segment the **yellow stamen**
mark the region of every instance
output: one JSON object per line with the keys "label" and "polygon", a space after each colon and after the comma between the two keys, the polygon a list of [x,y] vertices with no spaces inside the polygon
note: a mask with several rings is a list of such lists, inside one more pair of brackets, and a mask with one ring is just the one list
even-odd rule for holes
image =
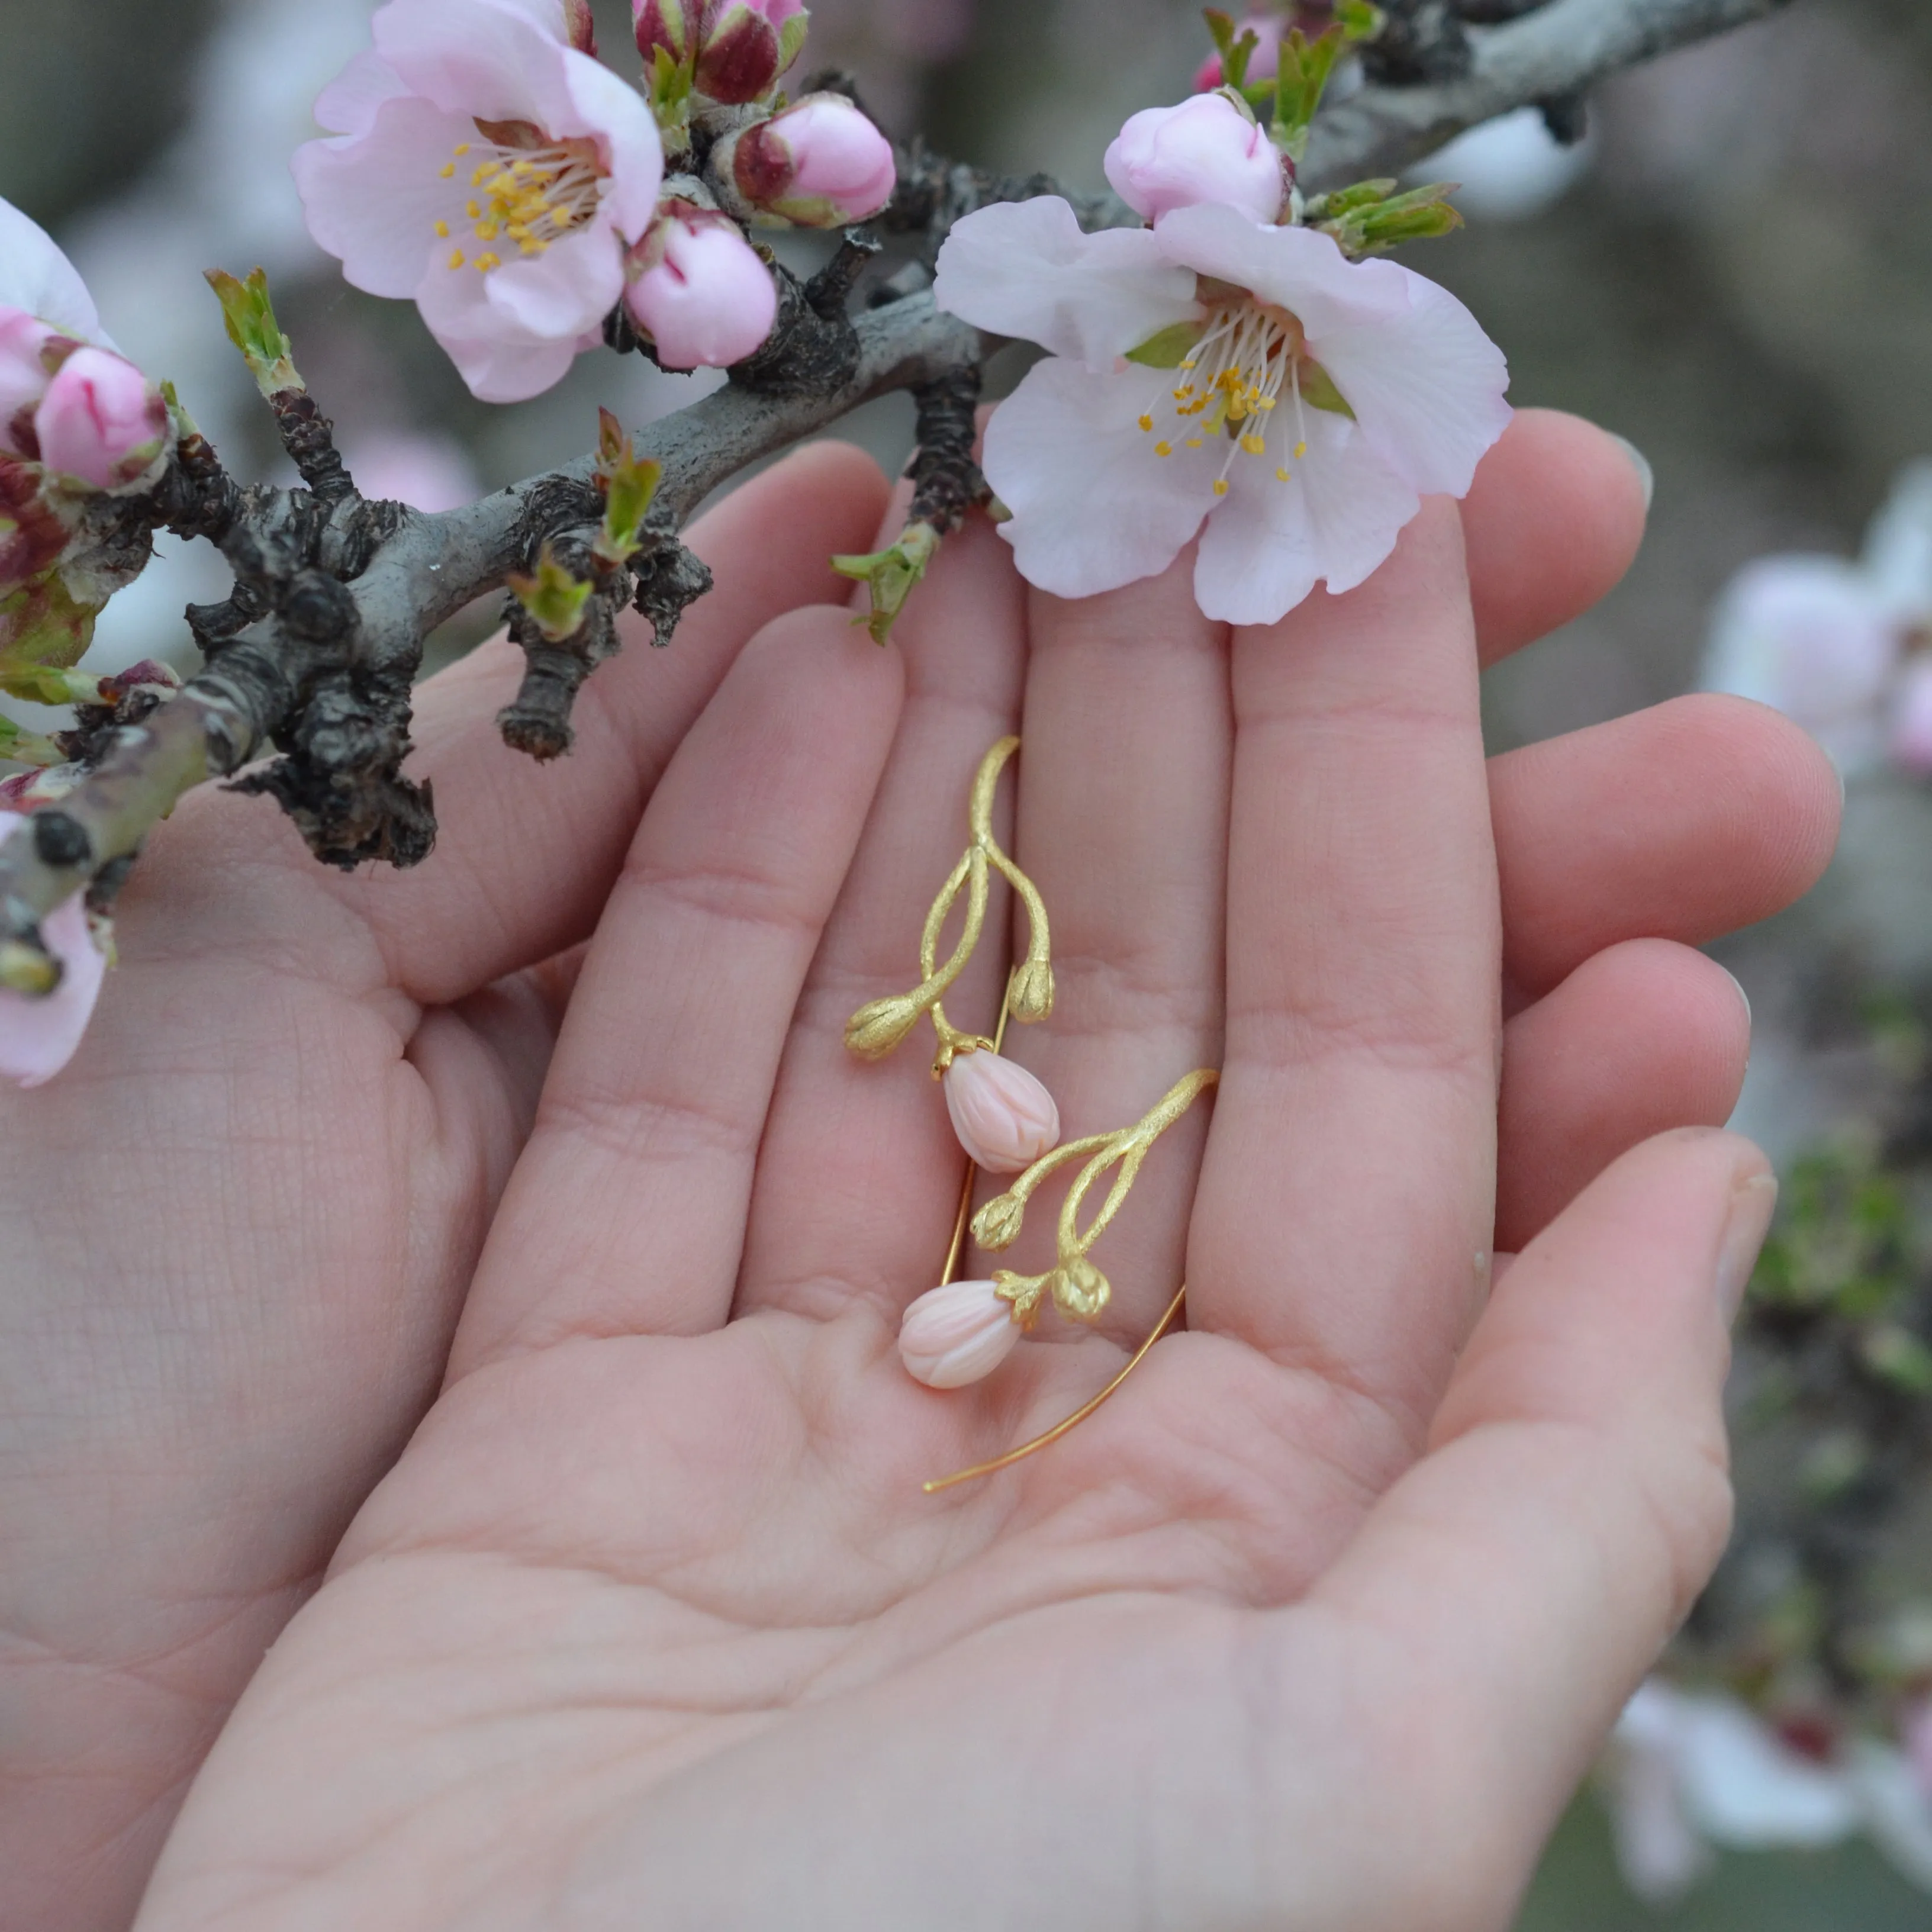
{"label": "yellow stamen", "polygon": [[1251,455],[1259,455],[1264,453],[1265,446],[1264,439],[1258,435],[1250,434],[1243,436],[1240,440],[1240,446],[1243,451]]}
{"label": "yellow stamen", "polygon": [[1144,412],[1138,418],[1138,426],[1143,432],[1150,432],[1154,426],[1151,414]]}
{"label": "yellow stamen", "polygon": [[1298,460],[1304,458],[1307,452],[1308,446],[1305,441],[1298,441],[1293,451],[1293,455]]}
{"label": "yellow stamen", "polygon": [[487,252],[477,258],[475,266],[479,271],[485,274],[501,266],[500,259],[494,252]]}
{"label": "yellow stamen", "polygon": [[1276,476],[1278,481],[1286,482],[1290,480],[1290,472],[1286,467],[1277,467]]}
{"label": "yellow stamen", "polygon": [[472,144],[466,141],[457,145],[454,150],[454,154],[459,158],[464,156],[471,150]]}
{"label": "yellow stamen", "polygon": [[481,202],[475,199],[472,199],[466,203],[465,212],[467,217],[473,221],[482,218],[483,211]]}
{"label": "yellow stamen", "polygon": [[1186,447],[1195,448],[1202,448],[1204,440],[1198,436],[1192,436],[1186,439]]}
{"label": "yellow stamen", "polygon": [[453,251],[448,260],[447,266],[452,270],[460,268],[465,263],[465,255],[462,250],[459,248]]}
{"label": "yellow stamen", "polygon": [[452,230],[447,220],[438,220],[434,225],[434,232],[440,238],[448,238]]}
{"label": "yellow stamen", "polygon": [[1216,478],[1213,486],[1214,494],[1218,496],[1225,496],[1228,493],[1230,485],[1225,478]]}
{"label": "yellow stamen", "polygon": [[456,172],[455,164],[453,161],[445,164],[440,171],[440,178],[448,179],[453,178]]}
{"label": "yellow stamen", "polygon": [[1172,445],[1169,442],[1163,441],[1156,443],[1155,446],[1155,453],[1159,457],[1168,457],[1172,454]]}

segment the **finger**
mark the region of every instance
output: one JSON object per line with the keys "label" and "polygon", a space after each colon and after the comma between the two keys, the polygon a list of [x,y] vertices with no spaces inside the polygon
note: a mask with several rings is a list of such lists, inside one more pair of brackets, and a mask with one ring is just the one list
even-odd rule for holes
{"label": "finger", "polygon": [[899,667],[837,610],[790,613],[748,646],[673,760],[644,820],[584,962],[529,1144],[509,1186],[472,1289],[451,1372],[460,1376],[490,1356],[582,1334],[698,1331],[722,1322],[730,1306],[761,1131],[801,984],[847,868],[892,738],[901,697]]}
{"label": "finger", "polygon": [[[1029,601],[1032,646],[1025,696],[1024,771],[1016,856],[1042,894],[1052,933],[1057,1004],[1047,1024],[1009,1032],[1006,1052],[1039,1076],[1056,1099],[1064,1140],[1132,1126],[1187,1072],[1221,1062],[1228,799],[1233,754],[1226,627],[1203,618],[1193,598],[1192,553],[1159,578],[1076,602],[1036,592]],[[1167,1132],[1095,1259],[1113,1290],[1100,1327],[1120,1339],[1144,1335],[1181,1283],[1188,1213],[1210,1110],[1201,1106]],[[1041,1212],[1000,1262],[1020,1273],[1042,1273],[1054,1264],[1054,1215]],[[1046,1340],[1082,1333],[1051,1322],[1038,1331]]]}
{"label": "finger", "polygon": [[1462,510],[1469,581],[1481,661],[1492,664],[1589,610],[1623,577],[1642,542],[1650,488],[1628,443],[1582,419],[1553,410],[1520,410],[1479,466]]}
{"label": "finger", "polygon": [[1189,1258],[1190,1324],[1222,1329],[1366,1396],[1395,1425],[1377,1456],[1417,1442],[1479,1300],[1490,1237],[1498,1043],[1496,890],[1480,737],[1476,666],[1458,526],[1451,505],[1429,503],[1387,565],[1355,592],[1311,599],[1280,627],[1235,633],[1233,683],[1237,729],[1229,859],[1226,1067],[1202,1173]]}
{"label": "finger", "polygon": [[1384,1736],[1370,1749],[1413,1750],[1413,1713],[1428,1709],[1431,1736],[1454,1740],[1454,1784],[1439,1810],[1444,1831],[1477,1836],[1454,1847],[1460,1869],[1472,1858],[1521,1875],[1625,1700],[1715,1566],[1730,1519],[1720,1393],[1727,1361],[1726,1321],[1766,1226],[1775,1187],[1758,1150],[1730,1135],[1693,1131],[1654,1140],[1624,1156],[1540,1235],[1508,1272],[1472,1340],[1435,1426],[1432,1451],[1390,1490],[1304,1606],[1373,1648],[1377,1709],[1398,1714],[1406,1736]]}
{"label": "finger", "polygon": [[1505,1026],[1500,1102],[1496,1246],[1508,1252],[1521,1248],[1616,1157],[1652,1136],[1678,1126],[1721,1126],[1735,1108],[1749,1054],[1750,1016],[1740,987],[1727,972],[1701,953],[1666,940],[1632,940],[1589,958],[1544,998],[1511,1018]]}
{"label": "finger", "polygon": [[1810,736],[1768,708],[1728,696],[1690,696],[1492,759],[1490,780],[1504,910],[1506,972],[1515,993],[1532,998],[1554,987],[1585,959],[1622,939],[1654,935],[1698,944],[1771,914],[1805,892],[1822,871],[1835,841],[1842,793],[1834,770]]}
{"label": "finger", "polygon": [[[965,1163],[930,1070],[934,1037],[924,1023],[887,1060],[864,1063],[844,1047],[844,1022],[859,1006],[919,983],[919,936],[930,904],[968,843],[967,800],[974,772],[992,745],[1017,728],[1025,652],[1022,590],[998,532],[976,517],[950,538],[894,631],[908,687],[898,735],[848,878],[806,986],[774,1099],[746,1251],[740,1306],[830,1316],[860,1296],[891,1316],[938,1279],[952,1227]],[[946,1002],[956,1024],[972,1030],[991,1024],[1007,974],[1004,889],[993,893],[981,946]],[[998,824],[1007,838],[1013,794],[1033,766],[1023,748],[1016,777],[1002,781]]]}
{"label": "finger", "polygon": [[576,742],[568,755],[545,766],[508,748],[496,731],[496,714],[514,697],[523,670],[522,652],[500,637],[427,686],[422,697],[412,772],[434,782],[440,831],[433,858],[409,874],[369,874],[333,882],[334,890],[371,927],[395,984],[422,1004],[444,1004],[567,948],[590,934],[658,776],[748,638],[780,613],[812,602],[844,602],[844,585],[829,571],[830,555],[861,547],[877,524],[886,488],[875,463],[850,446],[826,442],[799,451],[735,492],[691,528],[687,542],[713,568],[716,587],[690,609],[667,648],[652,649],[648,625],[629,614],[621,620],[626,649],[586,681],[574,709]]}

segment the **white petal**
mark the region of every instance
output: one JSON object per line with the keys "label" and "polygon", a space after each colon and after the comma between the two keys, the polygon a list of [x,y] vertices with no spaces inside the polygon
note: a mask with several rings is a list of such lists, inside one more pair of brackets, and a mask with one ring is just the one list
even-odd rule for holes
{"label": "white petal", "polygon": [[0,305],[20,309],[79,339],[104,346],[112,346],[102,332],[96,307],[76,269],[46,231],[12,204],[0,198]]}
{"label": "white petal", "polygon": [[377,51],[411,90],[447,110],[484,119],[530,119],[541,125],[567,95],[560,75],[566,48],[557,32],[548,32],[512,0],[394,0],[374,15],[373,29]]}
{"label": "white petal", "polygon": [[1121,374],[1096,374],[1071,360],[1051,358],[1036,364],[992,418],[985,436],[984,469],[994,490],[1013,514],[1000,531],[1014,548],[1017,567],[1030,582],[1062,596],[1079,597],[1118,587],[1163,571],[1193,536],[1210,504],[1218,454],[1179,447],[1166,459],[1155,456],[1153,436],[1138,430],[1137,420],[1160,374],[1134,368]]}
{"label": "white petal", "polygon": [[612,229],[602,220],[558,240],[541,258],[512,259],[485,277],[481,276],[491,308],[518,331],[534,337],[575,339],[600,324],[621,298],[623,284],[622,248]]}
{"label": "white petal", "polygon": [[1652,1680],[1640,1687],[1619,1720],[1601,1766],[1600,1777],[1610,1810],[1618,1869],[1635,1894],[1653,1906],[1666,1905],[1682,1897],[1715,1861],[1709,1848],[1693,1829],[1682,1804],[1676,1756],[1678,1740],[1678,1697],[1668,1686]]}
{"label": "white petal", "polygon": [[470,391],[481,400],[500,403],[525,400],[550,388],[567,373],[578,352],[578,334],[534,332],[519,322],[509,303],[493,300],[490,284],[518,268],[538,265],[514,263],[485,276],[471,266],[451,271],[438,261],[424,278],[416,295],[424,320],[455,364]]}
{"label": "white petal", "polygon": [[[1307,412],[1307,454],[1288,463],[1289,479],[1278,479],[1276,454],[1238,458],[1229,476],[1231,492],[1216,506],[1201,539],[1195,574],[1196,602],[1209,617],[1237,624],[1272,624],[1303,601],[1322,580],[1335,595],[1356,587],[1388,557],[1401,531],[1420,508],[1418,494],[1383,461],[1354,424],[1330,412]],[[1285,443],[1293,425],[1282,422],[1275,433]]]}
{"label": "white petal", "polygon": [[446,180],[440,174],[457,145],[476,132],[469,122],[415,97],[394,98],[380,106],[368,134],[361,138],[312,141],[298,150],[291,164],[311,234],[323,248],[341,260],[345,278],[353,285],[378,296],[404,298],[416,293],[433,255],[444,255],[458,244],[434,233],[439,218],[461,232],[465,184],[460,176]]}
{"label": "white petal", "polygon": [[1166,260],[1150,231],[1112,230],[1089,236],[1082,232],[1069,203],[1054,196],[978,209],[955,226],[938,255],[934,292],[936,305],[980,328],[1038,342],[1058,356],[1080,358],[1099,370],[1111,368],[1118,358],[1168,326],[1200,316],[1192,273]]}
{"label": "white petal", "polygon": [[560,76],[568,104],[554,110],[568,125],[550,125],[549,131],[560,136],[580,134],[596,137],[609,177],[604,191],[602,209],[628,241],[635,241],[645,232],[655,211],[663,172],[662,146],[656,122],[641,96],[616,74],[586,56],[566,50]]}
{"label": "white petal", "polygon": [[1719,1844],[1744,1850],[1780,1846],[1821,1846],[1837,1844],[1856,1830],[1861,1821],[1862,1801],[1852,1780],[1839,1770],[1814,1763],[1791,1750],[1745,1708],[1726,1696],[1694,1696],[1684,1699],[1682,1733],[1677,1760],[1688,1813],[1705,1834]]}
{"label": "white petal", "polygon": [[1348,261],[1331,238],[1307,229],[1264,227],[1226,208],[1202,206],[1178,210],[1162,218],[1155,231],[1165,250],[1202,272],[1237,281],[1299,316],[1313,354],[1348,400],[1371,445],[1420,491],[1466,494],[1479,460],[1510,421],[1506,360],[1466,307],[1448,291],[1391,260]]}
{"label": "white petal", "polygon": [[407,87],[394,70],[374,52],[366,50],[355,56],[316,99],[312,112],[316,124],[337,135],[353,136],[368,133],[382,102],[407,93]]}
{"label": "white petal", "polygon": [[1864,567],[1877,592],[1891,610],[1903,621],[1916,624],[1932,623],[1932,460],[1921,459],[1907,465],[1895,478],[1889,496],[1868,531],[1863,557]]}
{"label": "white petal", "polygon": [[1863,1799],[1867,1832],[1898,1870],[1922,1889],[1932,1892],[1932,1807],[1910,1760],[1900,1751],[1873,1743],[1863,1743],[1853,1749],[1851,1775]]}

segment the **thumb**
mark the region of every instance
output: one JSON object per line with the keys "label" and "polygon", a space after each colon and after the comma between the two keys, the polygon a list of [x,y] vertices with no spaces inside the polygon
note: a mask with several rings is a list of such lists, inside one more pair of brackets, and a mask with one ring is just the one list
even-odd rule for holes
{"label": "thumb", "polygon": [[1729,1358],[1728,1326],[1765,1234],[1777,1192],[1764,1155],[1746,1140],[1707,1129],[1652,1138],[1621,1157],[1534,1240],[1507,1271],[1470,1341],[1438,1416],[1430,1452],[1384,1498],[1310,1600],[1392,1642],[1396,1668],[1455,1742],[1457,1791],[1444,1794],[1442,1821],[1521,1841],[1485,1847],[1490,1870],[1523,1873],[1626,1700],[1710,1576],[1730,1531],[1731,1499],[1720,1396]]}

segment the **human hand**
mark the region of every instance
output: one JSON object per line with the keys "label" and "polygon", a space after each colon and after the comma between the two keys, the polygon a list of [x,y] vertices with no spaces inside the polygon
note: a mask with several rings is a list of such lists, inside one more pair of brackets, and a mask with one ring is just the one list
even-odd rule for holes
{"label": "human hand", "polygon": [[[1718,1408],[1726,1309],[1769,1207],[1761,1156],[1725,1135],[1644,1136],[1729,1111],[1745,1046],[1736,988],[1683,944],[1781,903],[1822,862],[1837,790],[1823,760],[1768,712],[1694,700],[1483,766],[1475,664],[1580,608],[1622,567],[1640,518],[1634,477],[1594,431],[1532,416],[1500,446],[1465,512],[1476,622],[1454,511],[1435,503],[1370,585],[1229,644],[1168,578],[1075,606],[1023,596],[982,526],[952,543],[886,654],[826,610],[783,617],[740,655],[653,794],[582,969],[530,1136],[503,1195],[455,1333],[446,1390],[238,1707],[180,1818],[142,1913],[144,1928],[916,1924],[1499,1926],[1574,1778],[1713,1561],[1727,1516]],[[1108,1242],[1108,1332],[1022,1348],[988,1384],[939,1395],[908,1381],[892,1348],[898,1309],[935,1276],[960,1165],[920,1054],[862,1066],[840,1043],[852,1008],[903,984],[920,916],[958,840],[966,776],[994,737],[1024,731],[1015,849],[1053,912],[1060,999],[1052,1022],[1009,1043],[1054,1089],[1069,1135],[1124,1124],[1190,1066],[1225,1066],[1215,1102],[1165,1140]],[[982,1484],[928,1498],[919,1485],[1062,1416],[1108,1375],[1186,1273],[1190,1316],[1109,1407],[1046,1454]],[[991,1014],[1000,968],[983,958],[954,1002],[966,1024]],[[1495,1245],[1528,1244],[1484,1305]]]}
{"label": "human hand", "polygon": [[825,559],[869,542],[886,498],[884,479],[857,451],[815,446],[746,487],[692,532],[719,579],[665,652],[651,651],[641,625],[580,705],[575,755],[546,770],[505,750],[492,720],[516,688],[521,654],[500,639],[425,690],[419,704],[420,770],[434,778],[444,826],[437,854],[417,873],[346,879],[317,865],[273,808],[208,792],[190,796],[154,838],[119,907],[122,958],[78,1059],[52,1088],[0,1095],[0,1927],[58,1932],[127,1924],[185,1785],[262,1652],[318,1580],[344,1530],[432,1400],[493,1208],[526,1134],[568,979],[568,951],[592,929],[657,776],[746,638],[789,607],[842,592]]}

